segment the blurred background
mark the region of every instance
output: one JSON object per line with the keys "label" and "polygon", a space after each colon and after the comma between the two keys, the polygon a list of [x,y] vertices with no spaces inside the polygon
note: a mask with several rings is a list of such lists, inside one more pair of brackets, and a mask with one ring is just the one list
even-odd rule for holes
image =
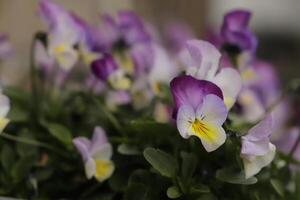
{"label": "blurred background", "polygon": [[[222,18],[225,12],[235,8],[245,8],[253,11],[253,17],[251,21],[252,30],[258,35],[260,43],[259,44],[258,53],[261,58],[271,61],[278,69],[278,70],[284,82],[291,78],[300,77],[300,0],[294,0],[287,1],[277,0],[230,0],[226,1],[214,0],[108,0],[54,0],[58,3],[82,17],[88,21],[95,24],[99,21],[99,14],[104,13],[113,13],[120,9],[131,9],[162,30],[165,24],[171,21],[179,20],[188,24],[198,37],[201,37],[207,28],[211,28],[217,31],[222,23]],[[42,22],[36,14],[38,0],[0,0],[0,31],[8,34],[14,49],[14,55],[1,64],[1,75],[0,79],[6,84],[18,84],[25,80],[28,76],[29,54],[30,44],[32,36],[35,32],[44,28]]]}

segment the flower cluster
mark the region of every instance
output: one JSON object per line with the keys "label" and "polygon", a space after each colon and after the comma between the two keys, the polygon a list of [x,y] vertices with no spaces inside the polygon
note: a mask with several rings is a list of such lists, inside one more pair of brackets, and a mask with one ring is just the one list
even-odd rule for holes
{"label": "flower cluster", "polygon": [[[149,200],[166,199],[277,199],[282,198],[293,199],[297,194],[297,189],[289,186],[297,184],[299,164],[299,108],[290,114],[288,108],[299,103],[299,99],[286,99],[273,65],[257,57],[258,38],[249,27],[251,12],[244,10],[234,10],[226,14],[218,32],[211,32],[201,39],[195,37],[193,33],[186,25],[171,23],[162,35],[132,11],[120,11],[115,16],[107,14],[101,16],[99,24],[93,25],[50,0],[39,0],[38,13],[46,26],[44,32],[39,32],[33,37],[30,85],[30,91],[9,87],[0,93],[0,130],[4,130],[1,154],[0,194],[37,199],[77,198],[82,199],[122,199],[126,200],[145,199]],[[0,59],[7,46],[0,35]],[[293,84],[293,94],[298,94],[299,84]]]}

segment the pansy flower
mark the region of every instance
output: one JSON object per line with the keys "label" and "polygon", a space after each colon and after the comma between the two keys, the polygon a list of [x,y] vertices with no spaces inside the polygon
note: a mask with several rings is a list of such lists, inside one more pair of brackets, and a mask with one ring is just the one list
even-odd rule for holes
{"label": "pansy flower", "polygon": [[78,53],[75,47],[79,42],[82,36],[83,32],[82,27],[79,26],[71,15],[71,14],[66,11],[61,7],[49,0],[40,0],[39,5],[39,12],[42,17],[48,26],[49,32],[47,44],[47,51],[51,57],[53,57],[57,63],[61,68],[65,70],[69,70],[75,65],[78,60]]}
{"label": "pansy flower", "polygon": [[81,155],[82,159],[84,163],[86,175],[88,179],[95,177],[99,181],[103,181],[109,178],[112,174],[114,170],[114,164],[111,160],[112,154],[113,152],[111,144],[107,140],[104,130],[100,127],[96,127],[91,140],[85,137],[78,137],[73,139],[73,143]]}
{"label": "pansy flower", "polygon": [[251,17],[251,12],[244,10],[233,10],[225,15],[224,18],[223,24],[221,30],[221,37],[223,42],[223,46],[236,47],[238,48],[238,51],[249,51],[253,53],[255,52],[257,45],[257,39],[255,35],[248,29],[248,25]]}
{"label": "pansy flower", "polygon": [[152,65],[153,57],[151,45],[151,37],[141,19],[131,11],[120,11],[115,19],[109,15],[103,15],[102,20],[102,26],[100,27],[98,40],[97,40],[99,48],[109,52],[112,54],[119,67],[129,74],[133,74],[140,73],[147,71]]}
{"label": "pansy flower", "polygon": [[273,122],[272,118],[269,114],[266,118],[250,129],[246,135],[242,137],[241,157],[243,161],[245,173],[246,178],[252,177],[258,173],[264,167],[270,164],[274,158],[276,150],[276,146],[271,143],[269,138],[272,132]]}
{"label": "pansy flower", "polygon": [[187,74],[201,80],[206,80],[210,81],[214,83],[221,88],[224,96],[224,101],[226,105],[228,110],[233,106],[240,91],[242,85],[241,78],[238,72],[234,68],[226,67],[220,68],[219,64],[221,56],[220,52],[211,44],[209,42],[198,40],[189,40],[186,45],[188,51],[182,53],[181,59],[186,67]]}
{"label": "pansy flower", "polygon": [[174,103],[174,115],[180,135],[184,138],[188,138],[191,136],[195,136],[200,139],[206,151],[210,152],[215,150],[225,142],[226,138],[226,134],[222,126],[226,119],[228,112],[223,100],[222,92],[218,86],[206,80],[198,80],[190,76],[181,76],[173,79],[170,84]]}

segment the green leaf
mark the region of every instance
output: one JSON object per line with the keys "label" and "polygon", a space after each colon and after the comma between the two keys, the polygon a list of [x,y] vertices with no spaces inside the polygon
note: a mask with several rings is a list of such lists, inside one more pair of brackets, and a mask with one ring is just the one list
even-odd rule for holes
{"label": "green leaf", "polygon": [[246,185],[254,184],[257,182],[257,178],[253,177],[246,179],[245,180],[245,176],[244,172],[241,172],[240,170],[232,168],[225,168],[218,170],[216,173],[216,178],[224,182],[235,184],[239,184]]}
{"label": "green leaf", "polygon": [[175,177],[176,172],[177,168],[177,164],[174,158],[169,154],[162,151],[158,149],[150,148],[146,148],[143,153],[145,158],[152,166],[155,170],[156,170],[162,175],[170,178]]}
{"label": "green leaf", "polygon": [[[18,155],[22,156],[21,157],[33,155],[37,155],[37,147],[30,145],[22,143],[16,143],[16,148]],[[34,136],[28,132],[28,130],[24,129],[19,135],[20,138],[35,140]]]}
{"label": "green leaf", "polygon": [[192,153],[181,152],[182,161],[182,165],[181,169],[182,177],[186,180],[190,179],[193,175],[197,166],[198,161],[196,156]]}
{"label": "green leaf", "polygon": [[119,153],[125,155],[140,155],[141,153],[137,148],[137,147],[130,145],[122,143],[122,144],[119,145],[117,150],[118,150]]}
{"label": "green leaf", "polygon": [[49,124],[48,125],[48,129],[50,134],[64,144],[68,146],[72,143],[72,137],[71,133],[65,126],[55,123],[51,123]]}
{"label": "green leaf", "polygon": [[271,179],[270,182],[275,191],[282,197],[284,196],[284,189],[282,184],[279,180],[273,179]]}
{"label": "green leaf", "polygon": [[200,184],[193,186],[191,189],[191,193],[210,193],[210,188],[208,186],[201,184]]}
{"label": "green leaf", "polygon": [[167,196],[172,199],[174,199],[178,198],[183,194],[181,193],[179,188],[175,186],[172,186],[168,188],[167,191]]}
{"label": "green leaf", "polygon": [[14,166],[12,170],[12,175],[15,181],[17,182],[26,176],[29,172],[32,166],[33,166],[36,159],[36,157],[34,156],[28,156],[20,159]]}
{"label": "green leaf", "polygon": [[168,124],[155,122],[156,121],[146,120],[134,120],[130,122],[131,129],[132,127],[133,129],[141,134],[146,135],[154,135],[160,137],[164,137],[167,135],[168,135],[174,131],[174,127],[173,127]]}
{"label": "green leaf", "polygon": [[10,171],[15,161],[15,153],[12,148],[8,144],[4,144],[1,151],[1,163],[5,171],[6,170],[8,172]]}
{"label": "green leaf", "polygon": [[295,190],[294,199],[300,199],[300,172],[297,172],[295,179],[295,185],[296,183]]}

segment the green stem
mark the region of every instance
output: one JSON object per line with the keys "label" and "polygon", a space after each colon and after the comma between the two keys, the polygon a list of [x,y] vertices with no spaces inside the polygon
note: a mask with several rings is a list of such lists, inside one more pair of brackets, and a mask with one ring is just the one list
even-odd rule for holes
{"label": "green stem", "polygon": [[122,129],[121,126],[118,121],[116,117],[115,119],[115,116],[110,113],[109,110],[108,111],[104,105],[102,105],[102,103],[100,101],[94,98],[93,99],[93,100],[97,107],[99,107],[110,121],[111,121],[112,125],[121,133],[122,133]]}
{"label": "green stem", "polygon": [[10,134],[5,133],[1,133],[0,136],[6,139],[17,142],[22,143],[29,145],[35,146],[47,149],[52,151],[63,156],[67,156],[61,152],[54,147],[46,143],[45,143],[31,139],[22,137],[14,136]]}
{"label": "green stem", "polygon": [[30,58],[30,78],[31,82],[32,98],[32,115],[34,120],[32,121],[36,122],[38,120],[39,110],[39,101],[37,83],[37,75],[35,67],[35,45],[36,39],[37,41],[39,37],[39,33],[35,34],[31,43]]}

